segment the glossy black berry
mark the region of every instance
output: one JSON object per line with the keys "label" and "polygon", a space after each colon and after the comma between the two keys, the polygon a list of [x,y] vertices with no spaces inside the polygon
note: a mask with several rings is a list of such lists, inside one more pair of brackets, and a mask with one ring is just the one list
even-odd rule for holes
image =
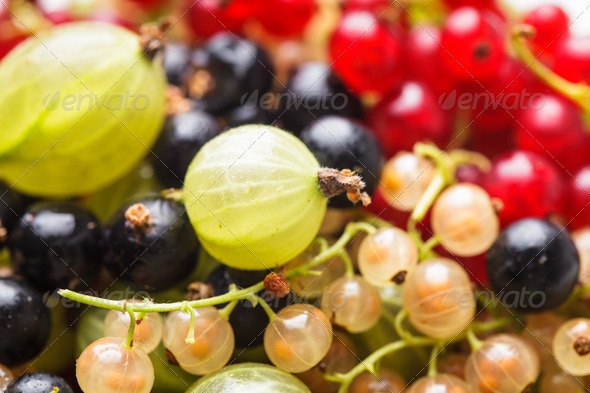
{"label": "glossy black berry", "polygon": [[360,100],[344,86],[338,77],[331,72],[328,65],[320,62],[310,62],[300,66],[289,82],[284,90],[279,96],[279,118],[285,129],[297,134],[318,118],[330,115],[337,115],[345,117],[361,119],[362,115],[362,106]]}
{"label": "glossy black berry", "polygon": [[[251,303],[245,300],[241,300],[234,309],[230,316],[229,321],[234,331],[236,343],[236,346],[240,348],[249,348],[257,346],[263,343],[264,331],[269,322],[268,317],[264,311],[260,306],[253,308]],[[212,287],[215,295],[223,294],[227,292],[230,285],[234,284],[242,289],[262,281],[269,271],[241,271],[221,266],[212,272],[207,281]],[[257,294],[265,299],[273,310],[277,311],[286,306],[288,299],[270,299],[264,290]],[[225,304],[216,307],[222,308]]]}
{"label": "glossy black berry", "polygon": [[51,328],[51,321],[49,309],[44,304],[40,293],[22,279],[14,277],[2,277],[0,281],[0,363],[12,368],[28,361],[36,356],[47,342]]}
{"label": "glossy black berry", "polygon": [[508,307],[527,312],[539,312],[556,308],[566,300],[573,290],[577,280],[580,265],[578,253],[575,246],[566,230],[544,220],[530,218],[517,221],[503,231],[487,253],[487,270],[492,288],[502,303]]}
{"label": "glossy black berry", "polygon": [[52,290],[60,288],[78,289],[91,287],[98,278],[103,264],[104,242],[101,225],[93,214],[83,208],[69,202],[42,202],[33,205],[28,208],[13,230],[10,239],[10,246],[15,272],[24,277],[40,291]]}
{"label": "glossy black berry", "polygon": [[151,155],[154,171],[164,186],[172,188],[182,188],[185,175],[191,161],[204,144],[216,136],[221,132],[221,127],[217,120],[209,114],[198,109],[194,109],[187,112],[176,114],[167,118],[162,132],[155,146]]}
{"label": "glossy black berry", "polygon": [[189,48],[182,43],[174,42],[168,42],[165,46],[164,59],[163,64],[167,77],[168,83],[177,86],[182,87],[189,75],[190,71],[190,64],[191,52]]}
{"label": "glossy black berry", "polygon": [[267,54],[252,41],[224,32],[217,34],[211,38],[200,48],[193,52],[191,61],[192,69],[192,75],[188,83],[190,96],[200,100],[204,103],[206,112],[217,113],[238,106],[253,94],[260,96],[270,91],[274,77],[272,64]]}
{"label": "glossy black berry", "polygon": [[223,112],[220,115],[222,122],[225,126],[228,129],[250,124],[261,124],[272,125],[272,116],[270,112],[264,109],[256,103],[250,102]]}
{"label": "glossy black berry", "polygon": [[138,288],[154,291],[169,289],[187,278],[196,265],[200,245],[183,207],[176,201],[155,195],[143,198],[127,205],[114,214],[106,231],[107,242],[109,249],[106,262],[113,279],[121,279],[133,283]]}
{"label": "glossy black berry", "polygon": [[20,219],[22,205],[22,201],[20,196],[3,183],[0,183],[0,250],[6,245],[13,227],[15,226]]}
{"label": "glossy black berry", "polygon": [[[378,142],[364,126],[353,120],[337,116],[328,116],[316,120],[301,132],[300,138],[312,152],[322,166],[337,169],[349,169],[359,174],[366,184],[364,191],[371,195],[379,184],[379,180],[384,162],[383,154]],[[329,207],[342,208],[352,207],[352,205],[345,195],[340,195],[329,200]]]}
{"label": "glossy black berry", "polygon": [[6,391],[6,393],[54,393],[54,387],[58,389],[59,393],[73,393],[72,389],[63,378],[54,375],[45,373],[33,372],[35,373],[26,374],[15,380]]}

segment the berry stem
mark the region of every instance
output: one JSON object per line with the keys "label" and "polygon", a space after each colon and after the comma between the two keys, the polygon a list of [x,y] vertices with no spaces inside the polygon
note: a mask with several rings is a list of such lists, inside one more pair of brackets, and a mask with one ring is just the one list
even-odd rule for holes
{"label": "berry stem", "polygon": [[340,255],[339,258],[344,262],[345,266],[345,276],[349,278],[354,276],[355,272],[354,265],[351,258],[349,254],[345,249]]}
{"label": "berry stem", "polygon": [[[163,312],[180,311],[185,310],[185,307],[197,308],[227,303],[236,300],[247,299],[252,295],[257,293],[265,289],[263,281],[243,289],[231,291],[222,295],[208,298],[190,301],[183,301],[171,303],[153,303],[147,302],[126,304],[126,301],[120,301],[105,299],[98,297],[86,295],[65,289],[58,290],[58,294],[64,297],[77,302],[101,308],[119,311],[123,312],[129,310],[135,312]],[[286,272],[285,277],[290,278],[302,275],[316,266],[327,261],[340,256],[351,241],[357,237],[363,232],[374,233],[376,228],[367,223],[361,222],[354,222],[348,224],[340,238],[334,244],[318,254],[308,262]]]}
{"label": "berry stem", "polygon": [[437,375],[438,374],[437,363],[438,356],[441,351],[441,346],[442,345],[438,344],[433,346],[429,360],[428,367],[428,376],[432,377]]}
{"label": "berry stem", "polygon": [[222,317],[228,321],[231,314],[237,305],[239,301],[240,300],[233,300],[232,302],[228,303],[225,307],[220,310],[219,309],[219,313],[223,316]]}
{"label": "berry stem", "polygon": [[256,297],[258,301],[257,303],[261,306],[267,315],[269,319],[269,323],[275,320],[277,316],[277,315],[268,304],[265,300],[258,296],[256,296]]}
{"label": "berry stem", "polygon": [[573,83],[556,74],[537,59],[526,44],[526,39],[533,37],[535,34],[535,30],[532,26],[522,24],[514,26],[512,30],[512,36],[511,38],[513,47],[517,55],[527,66],[530,70],[544,82],[562,95],[577,103],[583,109],[586,114],[590,113],[590,86],[583,82],[577,83]]}
{"label": "berry stem", "polygon": [[394,322],[394,327],[397,334],[401,339],[406,340],[410,339],[411,335],[403,326],[403,321],[407,318],[408,314],[408,313],[407,309],[403,308],[396,314],[396,316]]}
{"label": "berry stem", "polygon": [[[432,367],[436,369],[436,358],[441,348],[445,348],[448,344],[463,340],[466,338],[469,340],[469,331],[474,332],[483,332],[492,331],[510,324],[511,320],[506,318],[485,322],[479,322],[475,321],[470,324],[467,331],[445,341],[442,341],[427,337],[415,337],[407,334],[399,340],[388,344],[378,349],[358,364],[348,372],[344,374],[325,375],[324,378],[329,381],[336,382],[341,384],[338,393],[344,393],[348,392],[348,388],[354,379],[366,370],[374,370],[376,365],[382,358],[402,349],[410,347],[427,346],[433,346],[431,361],[429,365],[429,375]],[[403,308],[397,314],[396,319],[401,323],[407,314]],[[396,325],[396,331],[398,330]]]}
{"label": "berry stem", "polygon": [[194,335],[195,337],[195,319],[196,317],[194,309],[188,305],[188,302],[185,302],[185,305],[182,311],[187,312],[190,314],[190,323],[189,328],[185,342],[188,344],[194,344],[195,342]]}
{"label": "berry stem", "polygon": [[130,319],[130,323],[126,338],[123,344],[126,349],[130,349],[133,347],[134,331],[136,323],[135,315],[133,311],[126,307],[127,304],[124,300],[124,306],[125,310],[128,314]]}
{"label": "berry stem", "polygon": [[473,325],[470,325],[466,330],[466,337],[472,351],[473,352],[477,351],[478,350],[483,346],[483,342],[477,337],[474,330]]}

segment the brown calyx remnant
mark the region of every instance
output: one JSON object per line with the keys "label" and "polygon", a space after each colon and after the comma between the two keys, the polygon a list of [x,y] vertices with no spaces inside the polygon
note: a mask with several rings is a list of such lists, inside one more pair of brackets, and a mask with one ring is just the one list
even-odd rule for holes
{"label": "brown calyx remnant", "polygon": [[156,58],[164,49],[165,35],[171,27],[173,23],[168,19],[164,19],[162,22],[145,24],[140,27],[140,45],[144,52],[145,56],[152,60]]}
{"label": "brown calyx remnant", "polygon": [[348,198],[351,202],[356,203],[360,200],[365,207],[371,203],[371,197],[366,192],[361,192],[365,185],[361,178],[352,171],[347,169],[341,171],[336,169],[328,168],[321,168],[318,172],[318,181],[322,194],[328,199],[346,192]]}
{"label": "brown calyx remnant", "polygon": [[174,366],[179,366],[179,364],[177,360],[173,354],[167,349],[166,350],[166,358],[169,364],[176,365]]}
{"label": "brown calyx remnant", "polygon": [[166,92],[166,116],[172,116],[178,114],[185,113],[193,109],[194,105],[192,101],[186,97],[184,92],[181,88],[172,85],[168,85]]}
{"label": "brown calyx remnant", "polygon": [[126,220],[127,220],[136,234],[138,242],[141,236],[147,233],[152,229],[153,225],[153,220],[147,207],[142,203],[138,203],[131,206],[126,210],[125,215]]}
{"label": "brown calyx remnant", "polygon": [[392,281],[396,284],[400,285],[404,283],[407,275],[407,271],[405,270],[398,272],[392,279]]}
{"label": "brown calyx remnant", "polygon": [[185,297],[190,300],[199,300],[209,298],[215,296],[215,292],[212,286],[201,282],[193,282],[188,285],[185,293]]}
{"label": "brown calyx remnant", "polygon": [[493,206],[494,212],[498,215],[504,208],[504,204],[502,200],[498,198],[491,198],[492,208]]}
{"label": "brown calyx remnant", "polygon": [[215,80],[209,71],[205,69],[199,69],[194,72],[189,81],[188,86],[189,92],[191,97],[198,99],[203,97],[215,87]]}
{"label": "brown calyx remnant", "polygon": [[2,243],[6,241],[7,239],[7,232],[6,227],[5,229],[2,223],[2,221],[0,218],[0,243]]}
{"label": "brown calyx remnant", "polygon": [[581,356],[585,356],[589,354],[590,354],[590,339],[586,337],[579,337],[574,343],[574,350]]}
{"label": "brown calyx remnant", "polygon": [[280,275],[274,272],[270,272],[265,278],[263,282],[265,288],[269,298],[271,299],[282,298],[288,295],[290,292],[289,284],[284,274],[284,273]]}

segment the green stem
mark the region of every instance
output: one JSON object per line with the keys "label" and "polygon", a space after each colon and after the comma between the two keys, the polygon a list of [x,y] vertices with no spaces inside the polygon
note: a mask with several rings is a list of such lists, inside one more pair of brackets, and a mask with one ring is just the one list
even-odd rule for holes
{"label": "green stem", "polygon": [[437,375],[438,374],[437,363],[438,356],[441,350],[441,346],[438,344],[433,346],[430,357],[428,365],[428,376],[432,377]]}
{"label": "green stem", "polygon": [[419,260],[423,260],[431,258],[436,256],[436,253],[434,253],[433,248],[440,244],[440,243],[439,239],[435,236],[433,236],[425,242],[419,246]]}
{"label": "green stem", "polygon": [[478,350],[483,346],[483,342],[476,336],[473,325],[471,325],[467,328],[466,333],[466,337],[472,351],[473,352],[477,351]]}
{"label": "green stem", "polygon": [[347,373],[342,375],[337,375],[330,377],[333,381],[341,383],[338,393],[347,393],[350,385],[355,378],[366,370],[368,370],[375,374],[374,369],[375,366],[380,359],[395,352],[405,348],[419,346],[428,346],[434,344],[434,340],[426,337],[420,337],[412,342],[408,342],[401,340],[396,341],[386,345],[375,351]]}
{"label": "green stem", "polygon": [[[81,303],[101,308],[119,311],[125,311],[130,310],[134,312],[163,312],[180,311],[187,307],[194,308],[198,308],[217,305],[227,303],[237,300],[246,299],[264,289],[263,281],[246,288],[229,292],[225,294],[209,298],[191,301],[185,301],[170,303],[128,303],[124,300],[120,301],[105,299],[98,297],[81,294],[70,290],[59,290],[57,293],[64,297],[75,301]],[[331,246],[318,254],[308,262],[286,272],[286,278],[290,278],[301,275],[318,265],[341,255],[349,243],[361,232],[373,233],[376,229],[368,223],[359,222],[357,223],[349,223],[341,237]]]}
{"label": "green stem", "polygon": [[[430,367],[436,368],[436,358],[441,349],[449,344],[463,340],[471,333],[476,332],[484,332],[497,329],[510,324],[510,319],[506,318],[487,322],[472,322],[466,331],[452,339],[445,341],[438,340],[427,337],[418,337],[407,334],[399,340],[379,348],[356,366],[345,374],[341,374],[325,375],[324,378],[329,381],[341,383],[338,393],[346,393],[349,386],[356,377],[366,370],[374,372],[375,366],[382,358],[404,348],[422,346],[434,346],[431,355],[431,361],[429,367],[429,373],[433,372]],[[396,332],[400,330],[397,326],[405,317],[405,311],[401,309],[396,318]]]}
{"label": "green stem", "polygon": [[257,296],[258,300],[258,305],[260,305],[263,309],[267,315],[269,319],[269,323],[274,321],[276,319],[277,315],[268,304],[265,300]]}
{"label": "green stem", "polygon": [[[135,315],[133,311],[124,306],[125,310],[128,314],[130,319],[130,322],[126,338],[125,339],[123,344],[126,349],[130,349],[133,347],[134,331],[136,323]],[[127,305],[126,301],[124,304]]]}
{"label": "green stem", "polygon": [[190,323],[189,328],[185,342],[188,344],[194,344],[195,342],[195,321],[196,317],[194,308],[190,307],[186,301],[185,305],[185,309],[181,311],[189,312],[190,316]]}
{"label": "green stem", "polygon": [[354,264],[349,254],[345,249],[340,255],[339,258],[344,262],[345,266],[345,276],[349,278],[353,277],[355,274]]}
{"label": "green stem", "polygon": [[175,201],[175,202],[182,203],[184,197],[183,194],[183,190],[181,189],[169,188],[171,189],[166,189],[160,192],[160,194],[163,198]]}
{"label": "green stem", "polygon": [[222,308],[219,312],[222,316],[224,319],[229,320],[229,318],[231,314],[237,305],[239,301],[239,300],[236,299],[227,304],[226,306]]}
{"label": "green stem", "polygon": [[430,183],[418,202],[418,203],[412,212],[410,220],[419,221],[423,220],[427,213],[430,208],[440,193],[448,185],[447,180],[445,175],[439,171],[438,171]]}
{"label": "green stem", "polygon": [[531,71],[552,88],[564,96],[575,102],[584,110],[587,115],[590,111],[590,86],[583,82],[577,83],[573,83],[556,74],[536,58],[526,44],[526,39],[534,36],[535,30],[532,26],[520,24],[513,27],[511,40],[513,47],[517,55],[527,66]]}
{"label": "green stem", "polygon": [[407,318],[408,314],[408,313],[407,309],[403,308],[396,314],[396,316],[394,322],[394,327],[396,332],[399,337],[405,340],[409,339],[409,337],[411,337],[410,333],[405,329],[403,327],[403,323],[406,318]]}

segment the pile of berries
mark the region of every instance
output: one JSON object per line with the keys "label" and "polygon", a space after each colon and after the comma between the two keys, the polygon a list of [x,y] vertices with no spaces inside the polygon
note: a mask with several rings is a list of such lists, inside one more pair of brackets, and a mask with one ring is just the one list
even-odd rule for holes
{"label": "pile of berries", "polygon": [[388,0],[149,0],[99,1],[4,0],[0,7],[0,75],[7,83],[0,95],[0,297],[0,393],[236,393],[259,392],[326,393],[590,393],[590,128],[590,40],[570,32],[571,20],[559,6],[543,5],[520,15],[494,0],[435,0],[396,2]]}

